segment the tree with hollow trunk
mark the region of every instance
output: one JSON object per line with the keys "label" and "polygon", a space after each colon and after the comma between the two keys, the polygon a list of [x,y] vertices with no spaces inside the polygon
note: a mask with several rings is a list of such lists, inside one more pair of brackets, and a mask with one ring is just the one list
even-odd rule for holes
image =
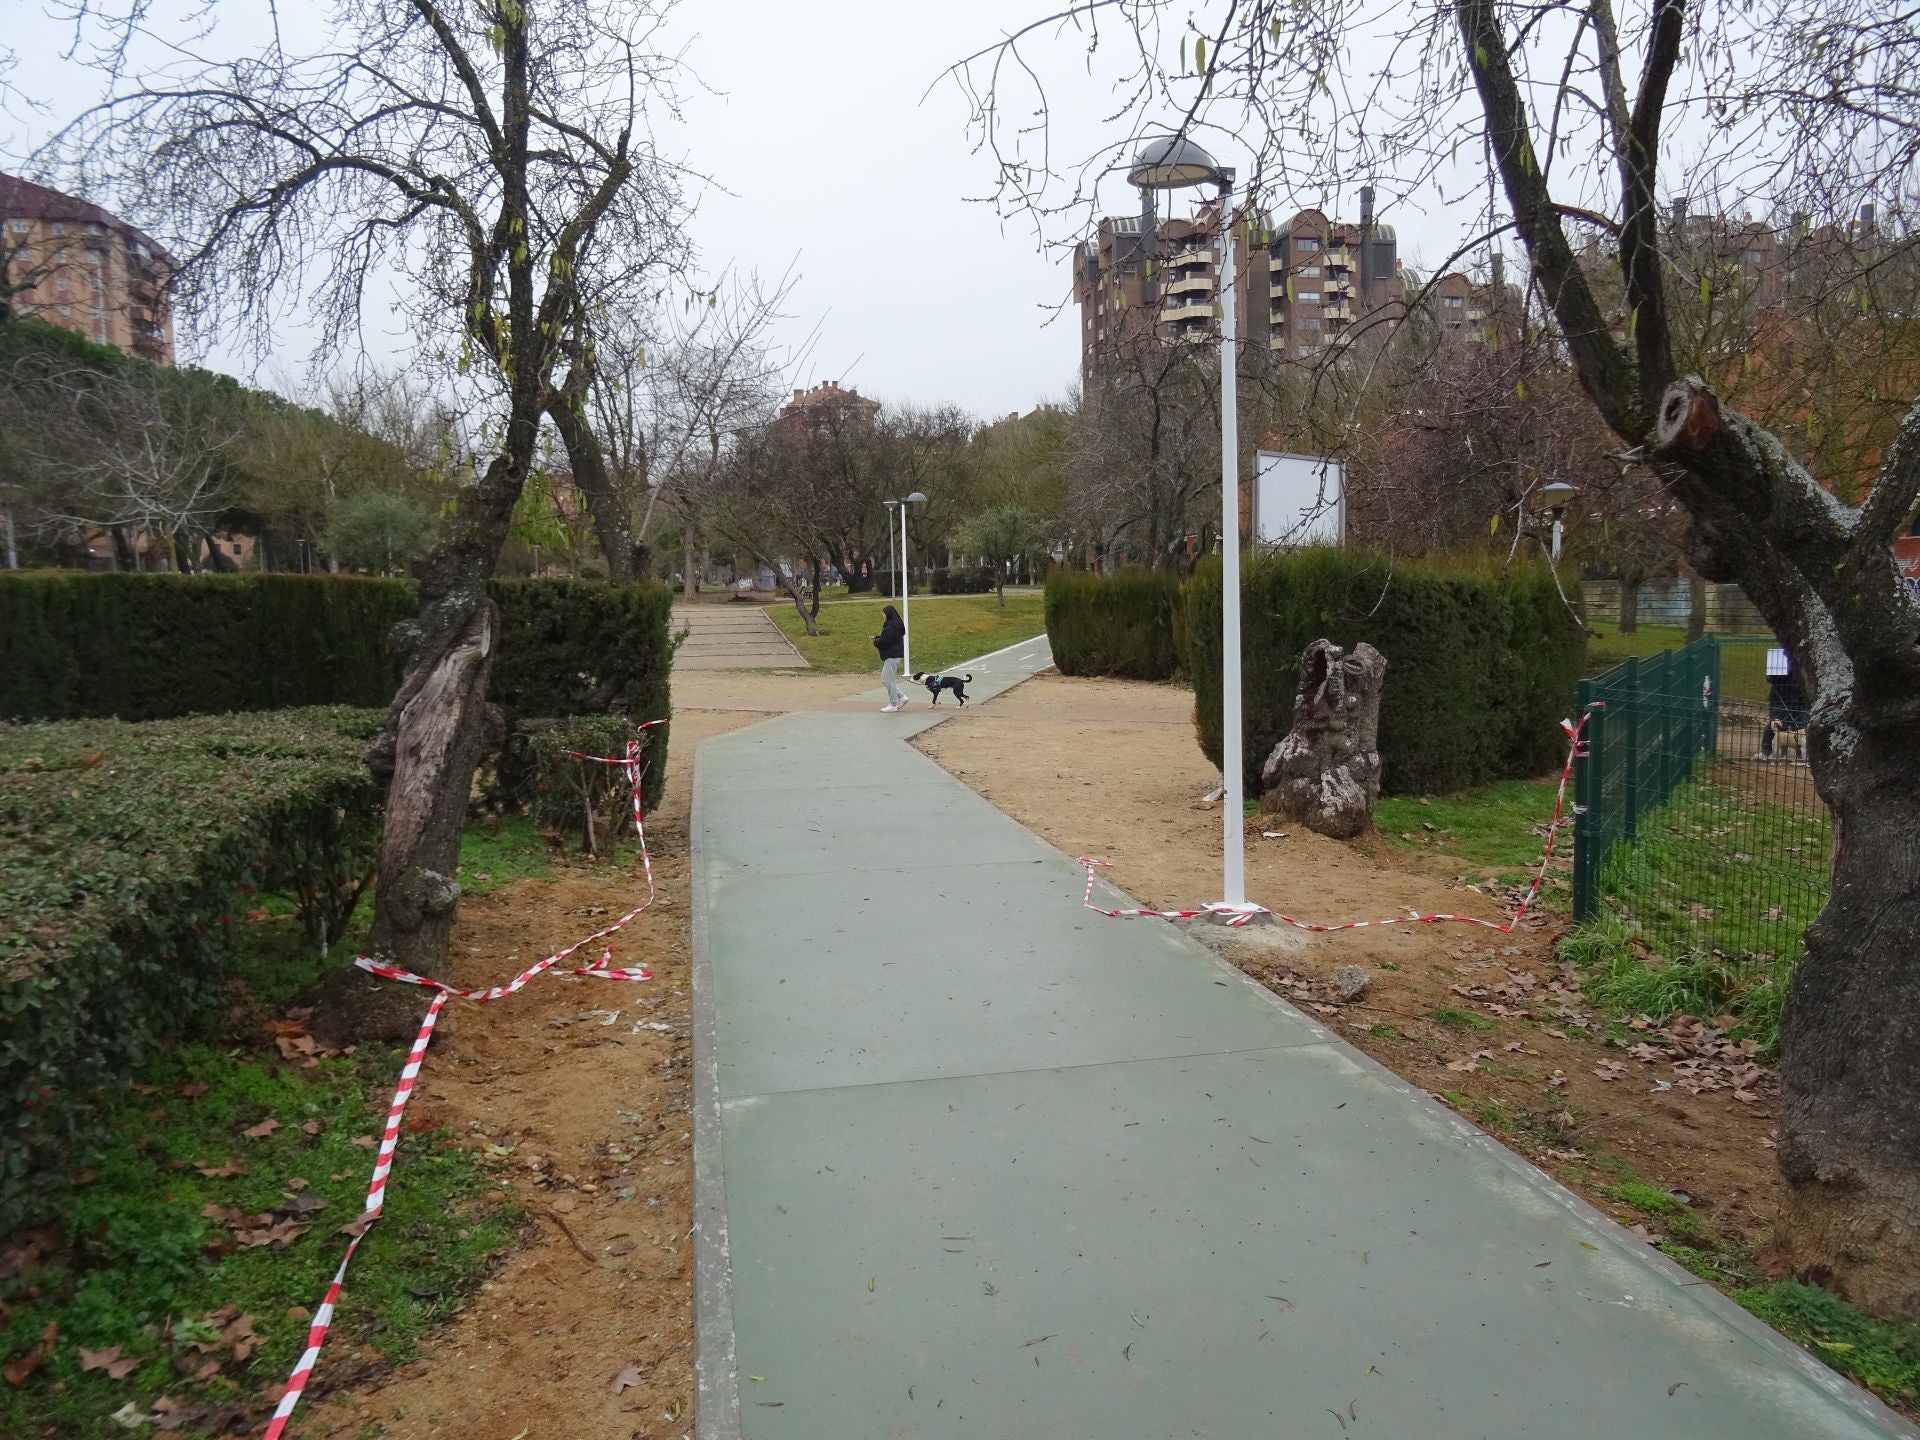
{"label": "tree with hollow trunk", "polygon": [[[1150,129],[1186,131],[1242,162],[1242,191],[1257,198],[1290,190],[1299,156],[1312,156],[1316,188],[1353,180],[1390,187],[1384,208],[1485,155],[1490,162],[1481,242],[1517,235],[1529,265],[1528,285],[1548,310],[1582,390],[1621,446],[1621,460],[1647,469],[1687,513],[1687,558],[1704,579],[1741,586],[1791,652],[1813,702],[1808,746],[1814,780],[1834,819],[1830,896],[1792,977],[1783,1017],[1779,1162],[1787,1189],[1775,1241],[1788,1264],[1882,1316],[1920,1318],[1920,752],[1920,602],[1902,587],[1890,546],[1920,505],[1920,405],[1908,390],[1883,418],[1886,447],[1866,484],[1808,468],[1817,449],[1746,416],[1704,368],[1684,369],[1674,301],[1675,247],[1661,237],[1662,194],[1725,193],[1728,177],[1777,214],[1810,213],[1870,240],[1874,270],[1914,265],[1913,237],[1893,223],[1878,231],[1874,200],[1909,206],[1920,147],[1920,27],[1877,0],[1812,0],[1792,10],[1756,10],[1729,0],[1638,0],[1622,15],[1612,0],[1542,7],[1511,0],[1448,0],[1413,11],[1376,0],[1220,0],[1189,10],[1164,0],[1086,0],[997,41],[960,67],[976,98],[978,132],[1015,203],[1063,212],[1098,192],[1084,181],[1124,158]],[[1069,21],[1080,24],[1072,64],[1119,53],[1115,143],[1063,177],[1051,172],[1046,117],[999,87],[1048,83],[1041,47]],[[1598,297],[1595,264],[1615,274],[1625,313],[1612,317]],[[1574,236],[1599,232],[1610,242],[1598,260]]]}
{"label": "tree with hollow trunk", "polygon": [[421,339],[421,366],[443,361],[483,421],[476,427],[486,451],[421,568],[420,614],[395,632],[403,677],[371,762],[389,786],[370,948],[414,972],[441,967],[460,890],[455,878],[472,774],[497,722],[485,701],[498,625],[487,591],[580,315],[580,288],[602,258],[656,253],[661,227],[679,223],[674,172],[651,153],[648,110],[672,103],[678,60],[654,51],[663,17],[643,0],[344,0],[313,49],[174,59],[163,69],[135,75],[142,6],[119,32],[98,7],[75,4],[84,24],[99,24],[113,92],[60,132],[41,155],[48,169],[121,177],[125,212],[141,216],[183,258],[172,282],[181,313],[204,329],[244,321],[262,347],[286,304],[309,299],[327,351],[353,337],[368,284],[392,271],[405,277],[402,307]]}

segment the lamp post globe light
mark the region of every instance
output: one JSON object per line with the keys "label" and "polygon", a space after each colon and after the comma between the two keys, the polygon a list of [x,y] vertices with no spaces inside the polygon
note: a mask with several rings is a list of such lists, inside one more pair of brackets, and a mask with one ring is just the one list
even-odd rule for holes
{"label": "lamp post globe light", "polygon": [[1557,565],[1561,557],[1565,509],[1579,492],[1578,487],[1564,481],[1557,480],[1539,488],[1535,493],[1536,503],[1549,511],[1551,518],[1551,536],[1550,555],[1552,563]]}
{"label": "lamp post globe light", "polygon": [[1202,147],[1181,134],[1155,140],[1138,150],[1127,181],[1142,190],[1169,190],[1208,185],[1218,186],[1220,225],[1220,319],[1223,608],[1222,613],[1222,752],[1223,898],[1213,909],[1223,915],[1244,916],[1257,910],[1246,902],[1244,870],[1242,675],[1240,596],[1237,401],[1235,359],[1237,336],[1236,269],[1231,207],[1235,170],[1219,165]]}

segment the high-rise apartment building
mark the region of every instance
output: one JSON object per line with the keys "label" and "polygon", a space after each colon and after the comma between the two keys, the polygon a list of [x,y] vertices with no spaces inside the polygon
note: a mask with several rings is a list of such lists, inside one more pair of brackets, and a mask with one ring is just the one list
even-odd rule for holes
{"label": "high-rise apartment building", "polygon": [[173,364],[175,343],[165,289],[174,264],[166,251],[147,235],[96,205],[0,172],[0,304],[162,365]]}
{"label": "high-rise apartment building", "polygon": [[[1244,342],[1261,344],[1274,354],[1309,361],[1338,350],[1373,316],[1400,305],[1404,285],[1392,227],[1373,220],[1371,190],[1362,190],[1359,222],[1335,221],[1318,209],[1301,210],[1277,227],[1261,212],[1237,211],[1234,237],[1239,330]],[[1080,313],[1083,371],[1090,374],[1101,350],[1151,334],[1166,342],[1204,341],[1217,334],[1221,271],[1221,217],[1217,203],[1205,204],[1193,218],[1157,219],[1149,193],[1143,215],[1103,218],[1096,236],[1081,245],[1075,257],[1074,286]]]}

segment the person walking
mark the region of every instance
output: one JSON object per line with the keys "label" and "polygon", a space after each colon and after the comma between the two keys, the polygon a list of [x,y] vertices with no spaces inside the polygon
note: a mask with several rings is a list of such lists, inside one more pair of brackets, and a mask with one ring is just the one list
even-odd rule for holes
{"label": "person walking", "polygon": [[882,661],[881,677],[889,698],[889,703],[881,708],[884,714],[904,709],[907,702],[896,681],[904,655],[905,626],[895,606],[888,604],[883,609],[883,626],[881,632],[872,639]]}
{"label": "person walking", "polygon": [[1754,758],[1771,761],[1773,755],[1776,723],[1782,731],[1802,731],[1808,723],[1808,704],[1798,676],[1793,673],[1790,655],[1784,647],[1772,647],[1766,651],[1765,670],[1768,686],[1768,722],[1762,732],[1760,750]]}

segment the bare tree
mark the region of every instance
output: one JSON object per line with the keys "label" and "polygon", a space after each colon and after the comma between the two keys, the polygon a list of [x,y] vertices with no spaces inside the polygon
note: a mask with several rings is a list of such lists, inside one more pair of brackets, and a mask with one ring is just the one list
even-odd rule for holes
{"label": "bare tree", "polygon": [[[1770,207],[1846,217],[1875,195],[1911,210],[1920,149],[1920,30],[1911,11],[1870,0],[1810,0],[1800,7],[1750,7],[1727,0],[1641,0],[1622,13],[1611,0],[1542,7],[1511,0],[1452,0],[1412,12],[1373,0],[1215,0],[1190,11],[1161,0],[1083,0],[997,43],[960,69],[1008,200],[1038,210],[1085,207],[1093,177],[1150,128],[1242,137],[1253,150],[1253,193],[1324,190],[1351,180],[1460,189],[1477,157],[1486,156],[1484,234],[1514,230],[1585,395],[1631,460],[1648,465],[1688,516],[1687,555],[1700,575],[1741,585],[1788,647],[1813,696],[1810,754],[1815,782],[1835,821],[1831,895],[1792,978],[1784,1022],[1779,1158],[1788,1193],[1777,1235],[1786,1260],[1881,1315],[1920,1315],[1920,833],[1912,798],[1920,786],[1920,603],[1902,587],[1889,545],[1920,503],[1920,405],[1909,397],[1858,505],[1845,502],[1807,465],[1812,454],[1741,413],[1706,375],[1682,373],[1671,254],[1660,237],[1662,191],[1758,194]],[[1115,144],[1063,177],[1049,165],[1044,105],[999,90],[1045,74],[1037,48],[1066,31],[1081,65],[1089,46],[1120,75]],[[1601,232],[1625,313],[1613,324],[1575,238]],[[1911,253],[1910,237],[1890,229],[1887,252]]]}
{"label": "bare tree", "polygon": [[310,299],[330,348],[352,336],[370,280],[386,269],[409,277],[408,307],[418,332],[466,378],[475,405],[491,413],[478,434],[489,452],[422,568],[420,617],[397,635],[405,676],[373,763],[390,778],[371,946],[417,972],[440,965],[460,892],[454,877],[471,778],[490,727],[485,700],[497,623],[486,592],[573,337],[578,334],[586,278],[657,256],[678,215],[675,171],[651,152],[649,110],[673,105],[677,58],[656,51],[664,15],[646,0],[343,0],[319,48],[293,55],[278,46],[222,62],[195,57],[137,78],[123,66],[125,29],[104,36],[114,93],[59,134],[43,158],[54,167],[120,178],[128,204],[184,256],[174,283],[183,314],[204,326],[245,321],[261,341],[288,302]]}
{"label": "bare tree", "polygon": [[198,568],[200,542],[236,494],[234,460],[247,420],[236,394],[222,393],[194,378],[135,363],[103,369],[38,356],[20,360],[0,382],[0,413],[22,471],[31,478],[25,496],[30,528],[46,539],[83,539],[100,531],[111,536],[117,561],[132,562],[140,536],[162,544],[171,569],[181,573]]}

